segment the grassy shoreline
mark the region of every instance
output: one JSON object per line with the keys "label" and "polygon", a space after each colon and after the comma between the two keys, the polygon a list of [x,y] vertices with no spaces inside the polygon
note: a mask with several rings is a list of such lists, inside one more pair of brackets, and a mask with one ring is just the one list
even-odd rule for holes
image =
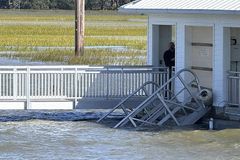
{"label": "grassy shoreline", "polygon": [[76,57],[73,55],[74,51],[69,49],[65,50],[49,49],[50,50],[39,51],[28,50],[19,51],[18,49],[16,54],[15,52],[11,53],[1,54],[0,57],[13,58],[26,60],[31,61],[55,62],[58,62],[71,65],[79,65],[77,64],[86,65],[144,65],[146,61],[145,54],[147,54],[143,51],[132,51],[134,50],[128,51],[116,51],[109,49],[85,49],[85,53],[83,57]]}
{"label": "grassy shoreline", "polygon": [[[87,49],[84,57],[78,58],[74,58],[74,50],[70,49],[66,50],[58,50],[54,49],[45,51],[38,51],[33,48],[36,47],[74,47],[74,12],[72,11],[55,10],[51,11],[41,11],[25,10],[21,11],[17,10],[0,10],[0,51],[15,51],[16,53],[10,57],[15,57],[22,59],[25,59],[43,61],[54,61],[61,62],[68,57],[68,64],[111,65],[117,64],[140,65],[144,63],[146,46],[146,17],[139,15],[130,15],[120,14],[115,11],[87,11],[86,20],[86,27],[85,46],[124,46],[130,49],[129,51],[119,52],[103,49]],[[2,54],[1,56],[9,57],[7,54]]]}

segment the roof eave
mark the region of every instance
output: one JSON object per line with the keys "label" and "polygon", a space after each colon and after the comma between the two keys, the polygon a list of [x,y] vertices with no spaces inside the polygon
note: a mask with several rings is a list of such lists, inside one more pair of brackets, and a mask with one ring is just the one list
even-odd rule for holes
{"label": "roof eave", "polygon": [[240,11],[235,11],[217,10],[196,10],[178,9],[132,9],[120,7],[118,10],[119,12],[124,13],[144,14],[150,15],[151,14],[207,14],[224,15],[240,15]]}

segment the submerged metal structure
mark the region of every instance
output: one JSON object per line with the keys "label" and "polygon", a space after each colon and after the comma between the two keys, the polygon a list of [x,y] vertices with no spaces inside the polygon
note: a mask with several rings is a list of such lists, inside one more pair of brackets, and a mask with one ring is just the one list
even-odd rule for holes
{"label": "submerged metal structure", "polygon": [[[190,125],[194,124],[205,115],[209,111],[209,107],[205,105],[201,98],[208,95],[201,95],[201,87],[198,78],[195,73],[187,69],[183,69],[177,73],[163,85],[159,86],[153,82],[148,82],[144,84],[138,89],[130,95],[124,99],[110,111],[100,119],[97,121],[100,122],[117,112],[118,113],[121,111],[123,118],[113,127],[116,128],[122,127],[130,123],[135,127],[146,125],[155,125],[162,126],[166,124],[174,124],[180,126]],[[135,98],[138,93],[143,91],[145,93],[145,97],[143,101],[135,106],[130,106],[126,105],[128,100]],[[172,91],[168,89],[170,84],[174,84],[176,81],[178,85],[176,91],[172,92]]]}

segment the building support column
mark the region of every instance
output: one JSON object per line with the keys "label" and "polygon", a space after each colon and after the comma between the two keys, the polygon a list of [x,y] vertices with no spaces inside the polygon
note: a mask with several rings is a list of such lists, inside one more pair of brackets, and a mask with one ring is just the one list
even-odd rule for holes
{"label": "building support column", "polygon": [[[175,62],[176,60],[175,73],[176,73],[183,69],[187,67],[186,58],[187,60],[186,56],[185,41],[185,25],[182,23],[178,23],[176,27],[176,49]],[[175,92],[178,93],[182,88],[183,87],[179,80],[176,80],[175,83]],[[185,97],[184,93],[180,95],[179,94],[178,99],[180,101],[184,101],[184,97]],[[184,78],[186,77],[181,77]]]}
{"label": "building support column", "polygon": [[149,16],[148,18],[148,31],[147,40],[148,38],[147,43],[148,41],[147,46],[147,65],[153,65],[152,57],[153,55],[152,45],[153,39],[152,41],[153,31],[153,26],[150,22]]}
{"label": "building support column", "polygon": [[214,30],[214,48],[213,67],[213,87],[214,103],[213,105],[217,107],[224,107],[227,101],[228,97],[227,78],[227,73],[230,69],[230,28],[224,28],[223,26],[219,25],[215,25]]}

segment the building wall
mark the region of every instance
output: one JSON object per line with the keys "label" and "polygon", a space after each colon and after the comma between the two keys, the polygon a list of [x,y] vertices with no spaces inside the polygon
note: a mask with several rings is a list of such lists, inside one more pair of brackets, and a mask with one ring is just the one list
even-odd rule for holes
{"label": "building wall", "polygon": [[[212,85],[214,97],[214,106],[224,106],[224,104],[227,100],[227,72],[230,68],[230,55],[228,52],[229,48],[225,46],[229,41],[229,37],[227,27],[240,27],[240,15],[205,15],[207,14],[201,15],[193,14],[189,15],[179,14],[162,14],[160,15],[149,15],[149,21],[148,28],[149,26],[148,42],[148,64],[151,65],[153,64],[154,55],[152,51],[152,35],[155,34],[152,30],[152,25],[176,25],[176,67],[176,71],[178,71],[189,66],[189,58],[187,54],[184,54],[189,50],[185,43],[186,37],[191,36],[191,35],[184,34],[188,31],[186,30],[186,26],[204,26],[213,27],[213,37],[212,35],[213,43],[213,52],[214,56],[212,57],[213,64],[212,62],[213,71],[212,76],[213,74],[213,85]],[[178,84],[176,81],[176,91],[178,88]]]}

